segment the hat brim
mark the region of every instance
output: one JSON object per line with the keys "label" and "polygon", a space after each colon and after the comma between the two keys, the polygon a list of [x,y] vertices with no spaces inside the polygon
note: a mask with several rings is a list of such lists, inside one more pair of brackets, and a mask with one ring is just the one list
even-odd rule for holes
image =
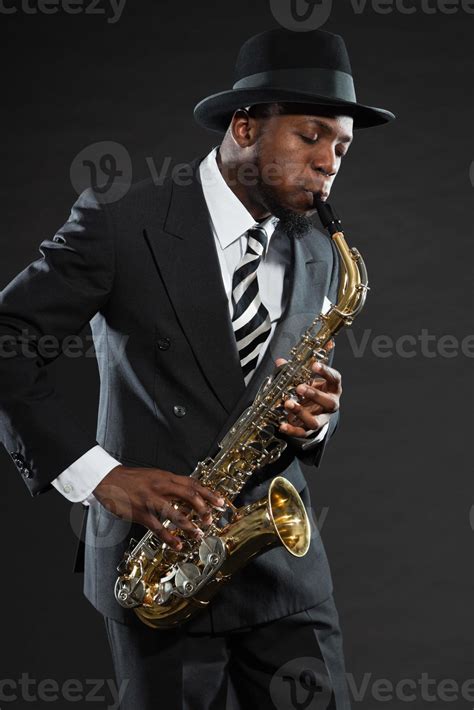
{"label": "hat brim", "polygon": [[233,114],[238,108],[261,103],[269,103],[278,101],[313,104],[335,109],[341,115],[353,116],[355,129],[371,127],[385,124],[394,119],[395,115],[388,110],[311,94],[307,93],[275,88],[267,89],[257,88],[259,89],[235,89],[211,95],[198,103],[194,109],[194,117],[198,124],[207,129],[221,133],[225,133],[230,123]]}

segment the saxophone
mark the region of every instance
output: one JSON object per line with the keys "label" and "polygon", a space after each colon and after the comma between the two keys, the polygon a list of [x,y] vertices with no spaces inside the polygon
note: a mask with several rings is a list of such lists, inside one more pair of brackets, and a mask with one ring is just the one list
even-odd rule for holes
{"label": "saxophone", "polygon": [[[212,521],[200,540],[195,540],[166,520],[163,525],[180,536],[184,546],[178,551],[173,550],[149,529],[139,542],[133,539],[117,569],[119,573],[115,586],[115,597],[119,604],[134,611],[143,623],[153,628],[170,628],[186,621],[206,606],[232,574],[254,557],[268,548],[281,544],[295,557],[304,557],[309,547],[311,534],[309,521],[303,502],[293,485],[284,476],[277,476],[271,481],[267,495],[262,499],[237,509],[232,503],[254,471],[277,460],[288,444],[276,435],[281,422],[286,418],[285,399],[296,395],[296,386],[313,378],[311,367],[316,360],[325,360],[334,335],[344,326],[349,326],[363,307],[368,289],[367,274],[363,259],[357,250],[348,246],[339,221],[328,204],[317,200],[317,210],[322,223],[336,247],[341,267],[337,300],[326,312],[317,316],[291,351],[289,360],[263,382],[252,404],[241,414],[220,443],[218,453],[199,462],[191,476],[220,494],[226,501],[224,509],[212,511]],[[175,506],[196,522],[199,518],[190,507],[176,502]]]}

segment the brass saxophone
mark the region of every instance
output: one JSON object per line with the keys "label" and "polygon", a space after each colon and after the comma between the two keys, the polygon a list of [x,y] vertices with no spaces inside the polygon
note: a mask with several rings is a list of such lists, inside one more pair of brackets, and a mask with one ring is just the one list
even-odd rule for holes
{"label": "brass saxophone", "polygon": [[[285,477],[277,476],[271,481],[267,496],[238,510],[232,502],[255,471],[279,458],[287,444],[275,434],[286,417],[284,402],[289,396],[296,396],[296,386],[313,378],[311,367],[316,360],[325,360],[333,336],[344,326],[349,326],[363,307],[368,289],[367,274],[363,259],[357,250],[347,245],[340,223],[328,203],[317,201],[317,210],[322,223],[335,243],[341,266],[337,302],[314,320],[291,351],[289,360],[263,382],[251,406],[243,412],[220,443],[218,453],[199,462],[191,476],[220,494],[226,501],[225,509],[212,511],[213,520],[200,540],[189,537],[167,520],[163,524],[180,535],[184,546],[177,552],[148,530],[140,541],[131,540],[127,551],[117,569],[120,574],[115,585],[115,598],[124,608],[132,608],[143,622],[153,628],[169,628],[183,623],[208,604],[224,583],[244,564],[267,548],[281,544],[294,556],[303,557],[310,545],[310,525],[304,505],[294,486]],[[187,505],[175,503],[193,521],[198,522],[198,516]]]}

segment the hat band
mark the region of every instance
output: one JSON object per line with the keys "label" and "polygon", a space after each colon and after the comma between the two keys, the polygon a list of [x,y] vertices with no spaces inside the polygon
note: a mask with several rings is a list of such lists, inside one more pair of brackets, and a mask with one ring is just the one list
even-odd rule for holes
{"label": "hat band", "polygon": [[287,69],[261,72],[250,75],[241,79],[234,84],[233,89],[275,88],[300,91],[339,100],[356,102],[356,97],[353,79],[351,75],[343,71],[323,68],[302,68],[298,69]]}

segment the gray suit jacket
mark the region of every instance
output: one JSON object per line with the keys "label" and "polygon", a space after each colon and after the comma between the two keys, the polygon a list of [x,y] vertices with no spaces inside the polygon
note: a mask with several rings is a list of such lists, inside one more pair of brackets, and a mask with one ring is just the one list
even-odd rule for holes
{"label": "gray suit jacket", "polygon": [[[0,358],[0,436],[33,497],[48,490],[55,477],[97,442],[125,465],[158,467],[188,476],[199,460],[216,453],[218,442],[243,410],[251,403],[262,380],[274,370],[275,357],[286,357],[309,323],[322,308],[324,296],[335,301],[338,281],[338,261],[331,242],[318,230],[292,242],[288,303],[268,348],[249,386],[245,388],[207,210],[197,171],[200,160],[192,161],[187,185],[168,178],[158,187],[150,180],[135,184],[121,200],[101,204],[90,189],[81,195],[73,207],[68,221],[53,238],[40,244],[41,257],[23,270],[0,294],[0,337],[13,356]],[[309,553],[298,560],[279,547],[267,551],[244,567],[211,603],[209,610],[189,623],[197,630],[238,628],[273,619],[307,608],[326,599],[333,592],[329,569],[321,538],[314,527]],[[85,513],[85,540],[76,569],[85,563],[84,592],[101,613],[126,623],[131,615],[116,603],[113,593],[116,569],[131,536],[140,539],[145,529],[120,519],[95,502]],[[56,391],[47,367],[53,358],[36,346],[43,335],[53,335],[61,343],[91,322],[100,374],[100,395],[97,432],[86,431],[71,411],[71,405]],[[236,502],[241,505],[264,496],[271,479],[280,472],[292,481],[310,508],[310,499],[300,462],[318,467],[327,442],[337,425],[337,414],[332,416],[326,441],[303,450],[301,443],[291,440],[281,459],[252,476]],[[26,358],[19,342],[26,337],[36,356]]]}

